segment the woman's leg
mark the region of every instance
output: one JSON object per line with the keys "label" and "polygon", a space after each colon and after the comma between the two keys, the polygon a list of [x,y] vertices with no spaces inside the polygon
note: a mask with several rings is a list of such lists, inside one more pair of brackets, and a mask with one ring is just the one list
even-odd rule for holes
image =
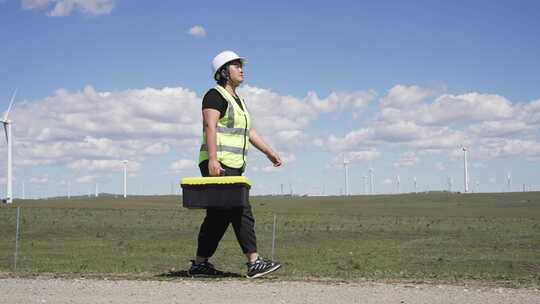
{"label": "woman's leg", "polygon": [[243,252],[251,263],[258,258],[257,252],[257,247],[255,229],[255,220],[251,210],[251,205],[243,208],[237,208],[233,209],[234,212],[231,219],[231,222],[233,226],[237,240]]}
{"label": "woman's leg", "polygon": [[207,209],[206,217],[201,225],[198,237],[198,244],[196,261],[200,262],[213,256],[230,222],[230,210],[211,209]]}

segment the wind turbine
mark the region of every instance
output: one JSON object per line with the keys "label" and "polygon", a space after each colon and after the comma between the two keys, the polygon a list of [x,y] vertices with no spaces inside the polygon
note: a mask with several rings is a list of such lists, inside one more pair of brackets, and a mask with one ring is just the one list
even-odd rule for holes
{"label": "wind turbine", "polygon": [[369,169],[370,185],[370,191],[373,196],[374,193],[374,170],[371,166]]}
{"label": "wind turbine", "polygon": [[462,147],[462,148],[464,155],[464,192],[467,193],[469,192],[469,180],[467,164],[467,153],[468,149],[466,147]]}
{"label": "wind turbine", "polygon": [[413,178],[414,186],[414,193],[417,193],[417,178],[415,177]]}
{"label": "wind turbine", "polygon": [[400,177],[398,174],[396,177],[397,191],[397,192],[399,195],[401,191],[400,190]]}
{"label": "wind turbine", "polygon": [[348,196],[349,194],[349,183],[348,170],[348,166],[349,162],[345,157],[345,153],[343,156],[343,162],[345,177],[345,196]]}
{"label": "wind turbine", "polygon": [[507,175],[507,191],[510,192],[511,192],[511,179],[510,172],[508,172]]}
{"label": "wind turbine", "polygon": [[12,96],[10,103],[6,112],[1,122],[3,123],[7,145],[7,150],[8,154],[7,159],[7,166],[6,197],[5,202],[9,204],[13,203],[12,186],[12,144],[13,140],[12,136],[11,127],[12,121],[9,120],[9,114],[18,90],[15,90]]}
{"label": "wind turbine", "polygon": [[126,198],[127,198],[127,166],[128,160],[123,160],[124,168],[124,192],[123,197]]}
{"label": "wind turbine", "polygon": [[367,177],[368,176],[364,175],[362,177],[362,189],[363,194],[367,194]]}

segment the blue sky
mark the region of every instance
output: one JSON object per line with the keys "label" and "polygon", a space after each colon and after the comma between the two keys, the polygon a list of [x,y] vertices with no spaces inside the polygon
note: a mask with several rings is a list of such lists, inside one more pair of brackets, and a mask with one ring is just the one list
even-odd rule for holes
{"label": "blue sky", "polygon": [[[449,177],[453,180],[453,190],[463,190],[461,143],[470,147],[472,189],[479,191],[506,191],[506,174],[511,171],[511,190],[540,189],[537,170],[540,157],[540,97],[539,86],[540,21],[538,1],[371,1],[341,1],[323,2],[307,1],[259,3],[253,1],[217,2],[78,0],[6,0],[0,1],[0,112],[6,109],[14,87],[20,90],[13,112],[15,152],[15,196],[20,198],[23,181],[29,196],[64,194],[67,181],[72,181],[73,193],[86,193],[98,181],[101,191],[121,192],[121,168],[116,164],[123,158],[130,159],[130,193],[170,193],[171,183],[183,176],[198,175],[195,162],[200,128],[200,98],[213,84],[210,74],[210,61],[220,50],[231,49],[248,58],[245,86],[241,90],[255,116],[257,129],[281,152],[287,163],[282,169],[272,170],[262,156],[253,151],[247,175],[254,180],[254,193],[278,193],[282,184],[296,192],[334,194],[343,192],[343,167],[338,165],[344,154],[349,160],[351,193],[364,192],[363,177],[369,167],[374,167],[376,193],[396,193],[395,177],[400,176],[402,191],[412,191],[412,178],[417,177],[419,190],[446,189]],[[195,25],[204,29],[204,36],[188,33]],[[0,182],[5,182],[5,161],[0,164]],[[5,144],[0,150],[6,156]]]}

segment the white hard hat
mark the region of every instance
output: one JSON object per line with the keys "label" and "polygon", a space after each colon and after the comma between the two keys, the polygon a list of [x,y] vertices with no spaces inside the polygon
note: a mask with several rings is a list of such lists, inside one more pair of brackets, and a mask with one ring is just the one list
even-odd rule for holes
{"label": "white hard hat", "polygon": [[227,50],[220,53],[212,59],[212,64],[213,76],[215,76],[218,70],[222,67],[227,63],[236,60],[241,60],[243,63],[247,60],[244,58],[239,56],[239,55],[232,51]]}

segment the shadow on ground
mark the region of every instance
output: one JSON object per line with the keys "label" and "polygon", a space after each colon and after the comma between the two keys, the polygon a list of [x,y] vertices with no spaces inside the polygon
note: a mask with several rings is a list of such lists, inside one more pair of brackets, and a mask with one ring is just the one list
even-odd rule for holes
{"label": "shadow on ground", "polygon": [[155,277],[168,278],[182,277],[187,278],[197,277],[210,278],[234,278],[245,277],[237,273],[229,272],[224,272],[223,275],[217,276],[193,276],[189,274],[186,270],[182,270],[180,271],[170,271],[162,273],[158,275]]}

